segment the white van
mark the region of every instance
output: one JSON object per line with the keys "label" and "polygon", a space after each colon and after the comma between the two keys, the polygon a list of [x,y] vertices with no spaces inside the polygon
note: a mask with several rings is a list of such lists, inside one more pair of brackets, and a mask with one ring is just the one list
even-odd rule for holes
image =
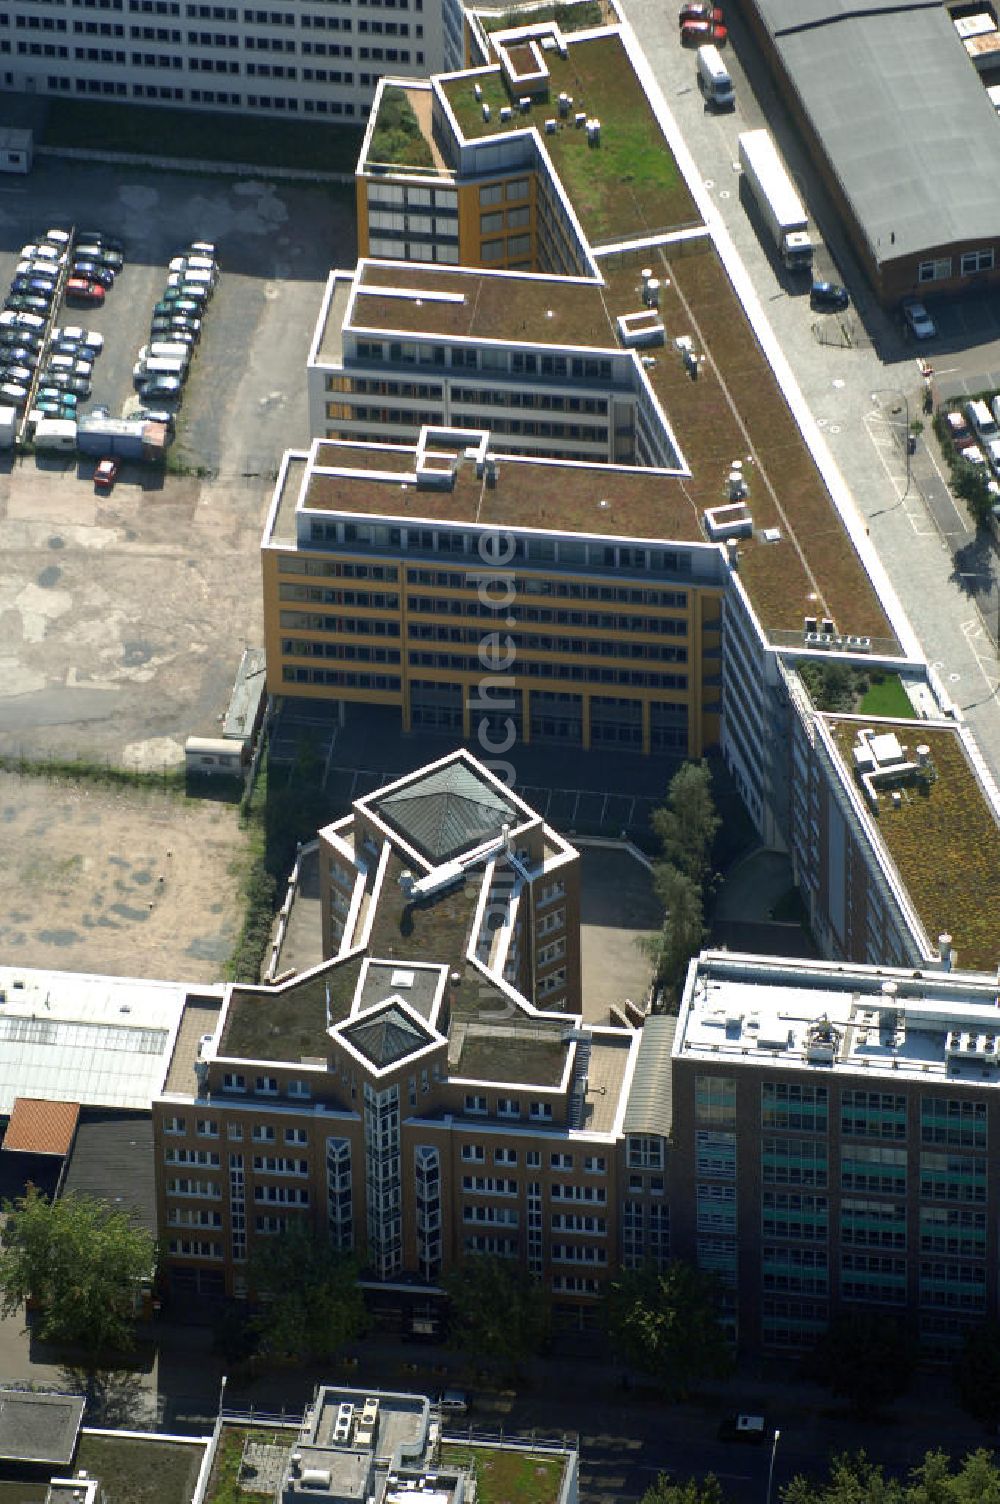
{"label": "white van", "polygon": [[710,106],[721,109],[731,109],[735,107],[735,93],[732,81],[725,64],[717,47],[710,44],[699,47],[697,53],[697,75],[699,88]]}
{"label": "white van", "polygon": [[137,362],[133,370],[133,378],[136,385],[157,381],[162,377],[173,377],[181,381],[185,379],[187,371],[186,362],[178,359],[163,359],[152,358]]}
{"label": "white van", "polygon": [[77,446],[77,423],[73,420],[44,417],[39,420],[35,427],[34,438],[36,449],[51,453],[74,453]]}
{"label": "white van", "polygon": [[186,365],[190,357],[191,352],[188,344],[177,342],[153,341],[139,349],[138,362],[143,363],[153,359],[180,360]]}
{"label": "white van", "polygon": [[1000,426],[994,416],[986,402],[981,400],[966,402],[965,409],[966,416],[979,438],[984,441],[989,442],[1000,437]]}

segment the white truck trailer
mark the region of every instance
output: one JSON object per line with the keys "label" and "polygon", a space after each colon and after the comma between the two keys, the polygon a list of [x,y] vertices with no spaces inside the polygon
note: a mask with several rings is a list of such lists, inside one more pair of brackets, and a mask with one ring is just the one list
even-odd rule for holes
{"label": "white truck trailer", "polygon": [[786,268],[793,271],[809,271],[813,260],[813,247],[808,231],[807,215],[793,183],[783,165],[768,130],[758,129],[740,134],[738,141],[740,167]]}

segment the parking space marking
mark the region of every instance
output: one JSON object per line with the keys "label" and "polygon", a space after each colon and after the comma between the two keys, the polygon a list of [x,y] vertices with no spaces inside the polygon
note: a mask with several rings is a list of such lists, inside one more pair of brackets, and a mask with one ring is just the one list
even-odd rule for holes
{"label": "parking space marking", "polygon": [[[981,615],[961,623],[961,631],[974,658],[987,690],[987,698],[996,699],[1000,690],[1000,667],[997,662],[996,650],[983,621]],[[982,651],[979,644],[985,640],[986,648]],[[987,663],[992,671],[988,670]]]}

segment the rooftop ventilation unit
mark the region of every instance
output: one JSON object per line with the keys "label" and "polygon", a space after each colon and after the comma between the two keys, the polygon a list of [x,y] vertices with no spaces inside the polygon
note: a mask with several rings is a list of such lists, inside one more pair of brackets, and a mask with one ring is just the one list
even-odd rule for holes
{"label": "rooftop ventilation unit", "polygon": [[482,86],[477,82],[474,86],[474,96],[477,102],[482,100]]}
{"label": "rooftop ventilation unit", "polygon": [[579,129],[585,126],[587,122],[587,117],[585,112],[576,112],[574,118],[575,127]]}
{"label": "rooftop ventilation unit", "polygon": [[485,122],[489,122],[491,117],[491,108],[489,104],[485,103],[482,106],[482,117]]}
{"label": "rooftop ventilation unit", "polygon": [[804,633],[807,635],[811,633],[815,634],[818,630],[818,618],[814,616],[806,616],[804,619]]}
{"label": "rooftop ventilation unit", "polygon": [[559,94],[558,99],[558,111],[560,118],[567,118],[572,104],[572,97],[564,92]]}
{"label": "rooftop ventilation unit", "polygon": [[555,134],[557,125],[557,121],[553,116],[545,119],[544,125],[545,133],[549,135]]}
{"label": "rooftop ventilation unit", "polygon": [[519,99],[519,105],[521,113],[524,114],[529,112],[531,107],[531,100],[530,96],[521,96]]}
{"label": "rooftop ventilation unit", "polygon": [[501,122],[508,122],[511,120],[513,112],[511,106],[502,106],[500,110],[500,118]]}
{"label": "rooftop ventilation unit", "polygon": [[601,129],[601,121],[597,118],[593,118],[587,121],[587,132],[588,144],[592,146],[598,146],[600,143]]}

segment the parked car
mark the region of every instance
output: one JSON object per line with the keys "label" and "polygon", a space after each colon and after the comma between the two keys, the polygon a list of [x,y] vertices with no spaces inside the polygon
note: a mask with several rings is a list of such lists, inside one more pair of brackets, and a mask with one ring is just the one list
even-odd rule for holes
{"label": "parked car", "polygon": [[43,377],[46,387],[69,392],[85,400],[91,395],[92,385],[86,378],[66,372],[45,370]]}
{"label": "parked car", "polygon": [[56,283],[42,278],[31,276],[16,276],[11,283],[11,292],[15,294],[22,294],[35,295],[51,300],[55,293]]}
{"label": "parked car", "polygon": [[[56,417],[72,419],[76,417],[76,407],[68,405],[68,398],[59,399],[55,397],[41,398],[36,395],[34,410],[47,417]],[[74,404],[76,399],[72,399]]]}
{"label": "parked car", "polygon": [[934,337],[937,333],[936,327],[924,304],[918,300],[911,298],[905,298],[902,304],[903,315],[910,331],[916,339],[922,340]]}
{"label": "parked car", "polygon": [[156,379],[143,384],[141,394],[143,404],[150,404],[168,401],[180,401],[182,381],[176,377],[161,376]]}
{"label": "parked car", "polygon": [[97,245],[104,249],[124,254],[124,243],[116,237],[103,231],[86,229],[78,231],[76,243],[80,245]]}
{"label": "parked car", "polygon": [[81,326],[67,325],[53,329],[53,339],[76,343],[98,355],[104,348],[104,336],[100,332],[88,330]]}
{"label": "parked car", "polygon": [[728,35],[727,28],[722,23],[711,20],[690,20],[682,23],[680,27],[680,39],[683,46],[695,48],[707,44],[713,44],[719,47],[726,45]]}
{"label": "parked car", "polygon": [[170,342],[183,344],[192,349],[198,341],[198,334],[190,329],[164,320],[154,320],[150,329],[150,342]]}
{"label": "parked car", "polygon": [[164,298],[168,310],[172,310],[174,314],[192,317],[200,319],[204,311],[203,302],[179,295],[173,298]]}
{"label": "parked car", "polygon": [[24,277],[39,276],[54,284],[58,281],[59,269],[53,264],[45,261],[29,260],[23,260],[18,262],[14,272],[14,277]]}
{"label": "parked car", "polygon": [[94,471],[94,481],[95,489],[109,491],[113,488],[119,472],[119,461],[111,456],[99,460]]}
{"label": "parked car", "polygon": [[215,259],[217,249],[215,243],[204,241],[196,241],[191,243],[182,254],[194,254],[206,256]]}
{"label": "parked car", "polygon": [[687,0],[680,8],[678,18],[679,26],[689,21],[709,21],[718,24],[723,24],[723,14],[721,10],[713,5],[710,0]]}
{"label": "parked car", "polygon": [[72,276],[65,283],[65,294],[67,301],[84,303],[101,306],[105,300],[105,290],[100,284],[87,278]]}
{"label": "parked car", "polygon": [[36,395],[38,402],[55,402],[71,412],[75,412],[79,400],[76,394],[51,385],[45,385],[38,388]]}
{"label": "parked car", "polygon": [[76,375],[91,379],[93,372],[93,366],[91,360],[76,358],[73,354],[57,353],[52,353],[48,361],[48,370],[62,371],[70,375]]}
{"label": "parked car", "polygon": [[56,246],[44,243],[40,244],[30,243],[22,247],[20,253],[20,259],[39,259],[59,263],[62,259],[62,253]]}
{"label": "parked car", "polygon": [[72,238],[71,232],[63,228],[57,228],[48,229],[42,239],[43,243],[51,244],[61,252],[70,245]]}
{"label": "parked car", "polygon": [[140,406],[136,413],[137,417],[150,422],[162,423],[172,432],[175,426],[175,417],[174,413],[166,409],[149,408],[145,406]]}
{"label": "parked car", "polygon": [[5,405],[17,407],[22,407],[26,404],[28,396],[28,388],[21,384],[3,381],[0,385],[0,405]]}
{"label": "parked car", "polygon": [[113,250],[102,244],[78,244],[74,250],[74,258],[79,261],[93,261],[116,273],[124,266],[124,257],[120,251]]}
{"label": "parked car", "polygon": [[13,382],[26,387],[30,386],[34,373],[34,368],[15,363],[5,363],[0,363],[0,380],[7,382]]}
{"label": "parked car", "polygon": [[828,280],[818,280],[813,282],[810,293],[810,304],[813,309],[824,311],[842,311],[849,306],[849,297],[846,288],[839,284]]}
{"label": "parked car", "polygon": [[99,284],[106,289],[110,289],[113,285],[115,278],[115,273],[100,263],[92,260],[78,260],[73,262],[72,271],[72,277],[83,277]]}
{"label": "parked car", "polygon": [[15,365],[32,369],[38,364],[39,354],[37,349],[24,345],[12,345],[0,345],[0,364],[7,365]]}

